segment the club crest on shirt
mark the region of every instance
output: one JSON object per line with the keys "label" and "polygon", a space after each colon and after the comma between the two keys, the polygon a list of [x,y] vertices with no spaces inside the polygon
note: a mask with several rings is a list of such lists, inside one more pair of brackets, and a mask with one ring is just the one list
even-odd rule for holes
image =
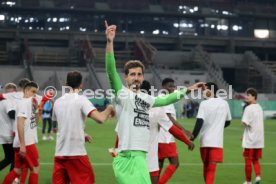
{"label": "club crest on shirt", "polygon": [[134,124],[132,124],[136,127],[147,127],[149,130],[149,115],[148,113],[150,106],[151,105],[144,100],[140,98],[136,95],[135,98],[135,104],[136,108],[134,110],[135,114],[136,112],[137,114],[134,119]]}

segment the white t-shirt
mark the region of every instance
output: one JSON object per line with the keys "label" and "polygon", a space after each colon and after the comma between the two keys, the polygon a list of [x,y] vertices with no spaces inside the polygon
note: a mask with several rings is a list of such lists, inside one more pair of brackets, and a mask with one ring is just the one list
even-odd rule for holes
{"label": "white t-shirt", "polygon": [[147,164],[150,172],[157,171],[159,170],[158,155],[158,138],[160,127],[165,130],[168,131],[173,125],[171,121],[168,121],[168,118],[162,107],[157,107],[155,108],[151,108],[149,112],[150,128],[150,135],[148,151],[147,156]]}
{"label": "white t-shirt", "polygon": [[[35,115],[35,109],[33,108],[32,101],[32,97],[28,98],[24,98],[21,100],[19,102],[16,106],[16,125],[17,123],[17,119],[18,117],[22,117],[25,118],[24,128],[25,144],[26,146],[37,143],[38,142],[37,133],[37,125]],[[14,144],[13,142],[13,147],[17,148],[20,147],[19,135],[18,134],[18,129],[16,129],[15,133]]]}
{"label": "white t-shirt", "polygon": [[16,99],[21,100],[23,98],[24,94],[22,91],[18,91],[18,92],[5,93],[4,96],[6,99]]}
{"label": "white t-shirt", "polygon": [[231,120],[231,115],[228,103],[224,100],[220,98],[211,98],[201,102],[199,108],[198,112],[197,117],[203,119],[203,125],[201,129],[200,136],[200,146],[203,147],[210,147],[223,148],[223,138],[225,122]]}
{"label": "white t-shirt", "polygon": [[242,145],[243,148],[264,148],[264,129],[263,112],[262,107],[258,104],[249,104],[245,109],[242,118],[242,122],[246,124],[247,125],[244,130]]}
{"label": "white t-shirt", "polygon": [[[159,143],[171,143],[175,142],[175,139],[173,135],[166,130],[165,131],[162,127],[159,132]],[[170,113],[175,120],[176,118],[176,112],[175,108],[173,104],[172,104],[165,106],[161,107],[164,113],[166,114]],[[169,118],[167,118],[167,121],[171,122]]]}
{"label": "white t-shirt", "polygon": [[[5,98],[6,98],[8,102],[7,105],[8,103],[7,108],[10,110],[8,111],[14,110],[15,112],[17,108],[17,104],[19,104],[19,103],[23,98],[24,95],[22,91],[18,91],[20,92],[13,92],[5,94]],[[13,131],[16,132],[17,126],[16,122],[17,121],[13,120]]]}
{"label": "white t-shirt", "polygon": [[0,101],[0,144],[11,144],[13,141],[13,135],[12,137],[13,129],[13,120],[9,118],[8,113],[10,110],[8,108],[8,100],[4,100]]}
{"label": "white t-shirt", "polygon": [[117,114],[118,120],[116,128],[116,131],[118,135],[119,140],[118,147],[118,151],[129,150],[136,150],[143,151],[147,152],[148,148],[149,136],[149,130],[150,126],[149,121],[149,110],[153,105],[155,101],[154,97],[147,94],[141,92],[135,93],[123,86],[115,100],[116,104],[120,110]]}
{"label": "white t-shirt", "polygon": [[76,93],[67,93],[56,100],[53,110],[52,120],[57,121],[58,125],[57,139],[56,144],[55,156],[78,156],[87,155],[85,148],[85,135],[84,131],[85,127],[85,121],[87,117],[90,112],[97,109],[93,105],[85,96],[79,95]]}

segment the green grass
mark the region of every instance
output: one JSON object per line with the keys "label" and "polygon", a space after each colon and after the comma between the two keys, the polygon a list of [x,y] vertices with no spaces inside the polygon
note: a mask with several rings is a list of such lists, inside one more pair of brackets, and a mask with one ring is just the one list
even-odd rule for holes
{"label": "green grass", "polygon": [[[86,127],[86,132],[93,136],[93,142],[86,145],[87,150],[95,173],[97,184],[115,184],[115,181],[111,164],[112,163],[112,159],[107,150],[109,147],[113,147],[114,143],[115,135],[114,131],[115,125],[114,121],[107,122],[103,125],[99,125],[89,120]],[[217,184],[241,184],[244,180],[243,161],[241,143],[240,139],[244,130],[240,125],[239,120],[233,120],[231,126],[225,130],[224,145],[224,164],[218,164],[215,182]],[[199,184],[203,183],[202,168],[199,151],[198,138],[195,143],[196,147],[193,152],[187,151],[187,147],[181,142],[177,141],[180,158],[180,167],[170,181],[169,184]],[[263,159],[261,160],[262,174],[262,184],[271,184],[276,183],[276,177],[275,173],[276,169],[276,120],[267,120],[265,123],[265,148],[263,151]],[[41,166],[39,178],[39,184],[50,184],[52,175],[55,141],[39,141],[38,146]],[[180,120],[187,129],[192,130],[194,125],[194,120],[181,119],[183,120]],[[5,170],[0,172],[0,183],[8,171],[6,168]],[[3,153],[1,150],[0,154],[0,158],[3,158]],[[39,137],[41,140],[41,134],[39,129]],[[251,178],[254,179],[255,175]]]}

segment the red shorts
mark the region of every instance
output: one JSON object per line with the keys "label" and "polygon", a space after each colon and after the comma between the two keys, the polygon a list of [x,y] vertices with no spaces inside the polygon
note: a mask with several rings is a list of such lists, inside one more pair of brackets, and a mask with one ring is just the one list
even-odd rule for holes
{"label": "red shorts", "polygon": [[22,158],[19,154],[19,148],[14,148],[14,167],[17,168],[29,168],[38,167],[39,165],[39,156],[38,151],[35,144],[30,145],[26,146],[26,155],[23,157]]}
{"label": "red shorts", "polygon": [[243,154],[243,156],[249,158],[258,159],[262,158],[262,148],[245,148]]}
{"label": "red shorts", "polygon": [[162,159],[174,157],[178,157],[177,148],[176,143],[159,143],[158,148],[158,159]]}
{"label": "red shorts", "polygon": [[202,147],[200,148],[201,158],[204,163],[207,162],[223,162],[223,148],[206,147]]}
{"label": "red shorts", "polygon": [[68,183],[77,184],[93,184],[95,183],[95,179],[93,170],[88,157],[87,155],[83,156],[71,156],[59,157],[55,157],[54,162],[54,167],[52,181],[53,184],[70,184]]}

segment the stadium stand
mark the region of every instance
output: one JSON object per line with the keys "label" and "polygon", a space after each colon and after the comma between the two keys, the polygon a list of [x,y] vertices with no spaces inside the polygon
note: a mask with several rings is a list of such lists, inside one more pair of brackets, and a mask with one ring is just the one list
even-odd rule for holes
{"label": "stadium stand", "polygon": [[7,57],[7,52],[3,50],[0,50],[0,64],[6,64],[7,63],[7,59],[8,55]]}
{"label": "stadium stand", "polygon": [[[199,73],[203,71],[207,80],[213,80],[218,82],[222,88],[227,88],[231,83],[236,91],[241,92],[249,86],[258,87],[260,92],[271,93],[275,91],[273,85],[265,85],[267,81],[273,81],[276,69],[274,63],[276,57],[273,49],[276,45],[273,40],[274,35],[273,12],[267,11],[264,17],[259,17],[258,12],[275,7],[275,2],[267,0],[262,2],[241,0],[229,1],[225,0],[183,1],[174,0],[170,1],[160,0],[125,1],[97,0],[71,0],[67,1],[61,0],[28,0],[24,1],[15,1],[11,4],[4,1],[0,6],[5,9],[6,6],[17,7],[16,14],[10,17],[9,12],[0,17],[2,22],[0,29],[1,33],[0,60],[0,65],[14,64],[23,66],[26,76],[37,76],[36,67],[47,66],[44,70],[49,66],[62,67],[81,67],[96,83],[95,88],[107,88],[106,84],[102,85],[101,78],[104,65],[104,50],[105,41],[103,20],[107,19],[118,25],[118,32],[115,51],[117,65],[120,70],[128,59],[140,59],[152,73],[150,78],[159,87],[161,78],[160,71],[166,72],[171,70],[175,72],[172,76],[179,79],[178,72],[193,71]],[[254,25],[269,25],[269,35],[272,39],[267,39],[265,43],[259,39],[255,39],[253,34],[254,30]],[[178,16],[185,12],[178,10],[194,10],[185,13],[190,15],[184,19]],[[187,84],[201,77],[186,76],[191,79],[183,81]],[[48,69],[53,81],[59,81],[58,77]],[[63,8],[59,13],[55,7]],[[41,81],[43,85],[47,83],[46,79]],[[32,11],[25,13],[30,7]],[[243,9],[247,4],[248,10]],[[87,14],[88,9],[92,11]],[[256,10],[251,10],[252,6]],[[119,10],[124,10],[120,14]]]}
{"label": "stadium stand", "polygon": [[149,9],[149,0],[132,1],[127,0],[123,0],[117,1],[109,0],[108,2],[111,9],[117,9],[126,10],[124,9],[133,10],[145,10]]}
{"label": "stadium stand", "polygon": [[31,47],[31,48],[33,55],[33,64],[36,65],[43,65],[60,66],[69,65],[69,50],[66,48],[47,47]]}

